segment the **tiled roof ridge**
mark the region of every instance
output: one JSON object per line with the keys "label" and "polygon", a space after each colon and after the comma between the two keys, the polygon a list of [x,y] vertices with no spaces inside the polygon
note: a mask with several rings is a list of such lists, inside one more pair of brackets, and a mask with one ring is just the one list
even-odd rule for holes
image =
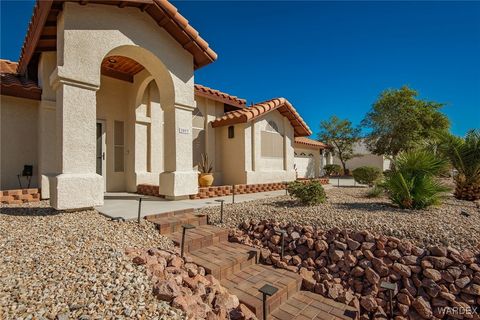
{"label": "tiled roof ridge", "polygon": [[[191,48],[195,46],[204,54],[203,59],[199,60],[199,65],[196,64],[196,69],[215,61],[218,57],[217,53],[210,47],[207,41],[200,36],[198,31],[190,25],[188,20],[184,16],[180,14],[177,8],[167,0],[124,0],[125,3],[130,2],[137,4],[142,4],[145,6],[154,5],[166,15],[174,25],[178,27],[190,41],[186,43],[181,43],[179,39],[175,39],[188,51],[194,56],[194,60],[196,60],[195,50]],[[19,73],[24,73],[31,58],[33,50],[32,46],[37,46],[39,36],[36,33],[38,28],[43,28],[48,14],[53,4],[53,0],[36,0],[21,51],[19,59],[18,70]],[[166,28],[164,23],[162,27],[175,38],[171,31]],[[107,2],[101,4],[110,5],[117,5],[113,0],[111,4]],[[55,2],[68,2],[68,0],[63,0]],[[95,1],[90,2],[95,3]]]}
{"label": "tiled roof ridge", "polygon": [[222,102],[243,108],[246,107],[246,99],[243,99],[236,96],[232,95],[229,94],[216,89],[211,88],[200,84],[196,84],[194,85],[195,89],[195,92],[200,95],[208,97],[215,98]]}
{"label": "tiled roof ridge", "polygon": [[[228,112],[211,122],[212,127],[217,127],[231,124],[244,123],[251,121],[260,116],[278,109],[285,108],[280,112],[288,118],[294,127],[296,136],[308,136],[312,134],[311,130],[298,113],[290,102],[285,97],[278,97],[258,103],[242,109]],[[287,117],[284,113],[289,113],[294,118]],[[296,125],[293,123],[296,122]]]}
{"label": "tiled roof ridge", "polygon": [[312,139],[308,137],[295,137],[295,143],[297,143],[319,148],[322,149],[328,148],[328,145],[327,145],[320,141]]}

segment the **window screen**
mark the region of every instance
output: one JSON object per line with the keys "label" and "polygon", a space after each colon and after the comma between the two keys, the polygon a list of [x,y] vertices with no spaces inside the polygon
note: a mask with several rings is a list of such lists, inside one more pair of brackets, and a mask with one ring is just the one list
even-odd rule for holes
{"label": "window screen", "polygon": [[122,121],[114,121],[114,171],[117,172],[124,172],[124,122]]}
{"label": "window screen", "polygon": [[283,136],[278,133],[274,133],[266,131],[261,131],[261,156],[264,157],[275,157],[273,158],[283,157]]}

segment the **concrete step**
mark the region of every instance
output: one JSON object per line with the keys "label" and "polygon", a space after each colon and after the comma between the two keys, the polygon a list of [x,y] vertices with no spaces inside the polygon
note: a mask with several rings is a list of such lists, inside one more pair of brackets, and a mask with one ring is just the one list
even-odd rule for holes
{"label": "concrete step", "polygon": [[355,308],[342,304],[308,291],[300,291],[289,298],[286,302],[282,304],[268,316],[268,320],[289,320],[293,319],[300,320],[308,319],[325,320],[350,320],[357,319],[357,314]]}
{"label": "concrete step", "polygon": [[243,303],[253,311],[260,320],[263,316],[262,293],[257,290],[266,284],[272,285],[278,289],[276,293],[267,299],[267,314],[271,314],[271,312],[277,308],[300,290],[302,279],[300,275],[283,269],[276,269],[271,266],[256,264],[234,274],[228,275],[226,278],[221,280],[222,285],[226,287],[231,294],[236,294],[242,304]]}
{"label": "concrete step", "polygon": [[196,226],[201,226],[207,224],[207,215],[197,215],[193,213],[193,210],[189,210],[187,211],[173,212],[155,215],[149,216],[145,218],[156,225],[160,233],[165,235],[173,233],[182,231],[182,225],[186,224],[190,224]]}
{"label": "concrete step", "polygon": [[228,276],[238,272],[248,267],[257,263],[259,256],[259,250],[241,244],[229,242],[221,242],[221,243],[196,250],[190,251],[188,255],[192,258],[195,263],[205,268],[207,274],[211,274],[219,280],[225,279]]}
{"label": "concrete step", "polygon": [[[184,249],[186,253],[192,252],[210,246],[219,244],[221,242],[228,242],[228,231],[227,229],[214,226],[210,225],[199,225],[198,227],[191,229],[186,230],[185,243]],[[182,236],[182,229],[180,226],[180,230],[167,235],[176,245],[181,246]]]}

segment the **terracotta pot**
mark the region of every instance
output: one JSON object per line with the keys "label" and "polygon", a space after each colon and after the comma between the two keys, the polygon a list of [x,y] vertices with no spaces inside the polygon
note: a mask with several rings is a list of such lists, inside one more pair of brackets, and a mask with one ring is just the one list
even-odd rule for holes
{"label": "terracotta pot", "polygon": [[214,180],[213,174],[211,173],[200,173],[198,177],[198,182],[200,187],[208,187],[212,185]]}

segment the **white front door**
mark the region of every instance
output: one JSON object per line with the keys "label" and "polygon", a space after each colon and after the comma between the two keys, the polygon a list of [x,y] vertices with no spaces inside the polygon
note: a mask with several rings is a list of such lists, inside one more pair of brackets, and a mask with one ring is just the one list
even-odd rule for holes
{"label": "white front door", "polygon": [[103,177],[104,185],[104,191],[106,191],[106,127],[105,129],[106,124],[105,120],[97,120],[96,127],[96,173]]}

